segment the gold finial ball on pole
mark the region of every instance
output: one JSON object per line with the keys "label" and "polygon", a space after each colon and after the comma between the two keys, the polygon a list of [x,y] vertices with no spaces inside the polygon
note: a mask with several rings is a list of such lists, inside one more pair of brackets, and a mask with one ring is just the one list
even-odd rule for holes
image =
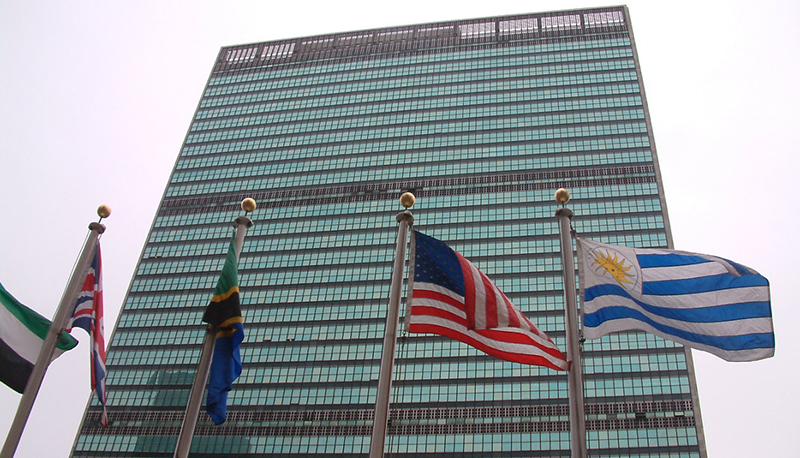
{"label": "gold finial ball on pole", "polygon": [[111,212],[111,207],[105,204],[103,204],[98,207],[97,212],[98,216],[102,219],[103,218],[107,218],[110,216]]}
{"label": "gold finial ball on pole", "polygon": [[247,213],[253,212],[256,209],[257,205],[255,200],[251,198],[246,198],[242,201],[241,206],[241,208]]}
{"label": "gold finial ball on pole", "polygon": [[563,188],[561,188],[556,191],[555,195],[555,199],[557,203],[563,205],[567,203],[570,199],[570,195],[569,191]]}
{"label": "gold finial ball on pole", "polygon": [[415,203],[415,195],[410,192],[404,192],[400,197],[400,203],[403,207],[408,208],[412,207]]}

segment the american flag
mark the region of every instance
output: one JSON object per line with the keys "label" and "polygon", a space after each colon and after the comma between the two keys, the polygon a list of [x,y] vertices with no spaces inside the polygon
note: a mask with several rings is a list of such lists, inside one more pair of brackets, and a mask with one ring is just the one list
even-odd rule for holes
{"label": "american flag", "polygon": [[414,231],[412,235],[413,275],[409,294],[411,305],[407,324],[409,332],[439,334],[468,344],[490,355],[504,360],[526,364],[546,366],[558,370],[568,370],[569,366],[565,357],[548,336],[525,317],[491,280],[468,260],[439,240]]}
{"label": "american flag", "polygon": [[92,338],[91,369],[91,384],[103,408],[101,419],[101,425],[108,426],[108,419],[106,409],[106,392],[105,385],[106,369],[105,365],[106,359],[104,336],[103,309],[103,300],[100,245],[98,243],[94,258],[88,272],[81,291],[78,297],[74,311],[66,327],[69,332],[74,327],[78,327],[87,331]]}

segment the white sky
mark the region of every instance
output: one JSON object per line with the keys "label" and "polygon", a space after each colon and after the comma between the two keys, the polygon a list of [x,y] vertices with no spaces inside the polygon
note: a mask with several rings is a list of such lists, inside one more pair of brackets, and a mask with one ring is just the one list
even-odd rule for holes
{"label": "white sky", "polygon": [[[113,327],[165,186],[217,54],[222,46],[312,35],[438,21],[614,5],[590,0],[454,2],[409,0],[401,2],[348,1],[273,2],[241,1],[4,1],[0,2],[0,271],[0,280],[19,300],[51,318],[98,204],[107,203],[113,208],[103,240],[107,333]],[[774,359],[751,363],[727,363],[710,355],[694,352],[709,457],[800,456],[796,443],[800,396],[795,395],[800,373],[800,312],[794,301],[800,296],[800,282],[792,278],[798,252],[791,238],[797,232],[800,197],[798,149],[800,145],[798,71],[800,64],[799,2],[773,0],[716,2],[688,1],[628,1],[650,109],[676,248],[723,256],[754,268],[771,280],[777,347]],[[88,336],[77,330],[81,345],[55,362],[48,372],[16,457],[64,457],[69,453],[89,395]],[[5,437],[20,396],[0,384],[0,441]]]}

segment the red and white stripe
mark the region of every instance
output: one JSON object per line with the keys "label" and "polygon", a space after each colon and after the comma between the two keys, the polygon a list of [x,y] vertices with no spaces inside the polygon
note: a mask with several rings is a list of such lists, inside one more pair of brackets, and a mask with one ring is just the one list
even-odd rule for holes
{"label": "red and white stripe", "polygon": [[456,252],[464,275],[466,298],[452,291],[436,284],[424,282],[413,282],[411,296],[412,303],[409,332],[438,334],[466,343],[488,354],[504,360],[526,364],[546,366],[558,370],[568,370],[569,365],[562,353],[547,335],[541,331],[521,313],[505,295],[472,263]]}

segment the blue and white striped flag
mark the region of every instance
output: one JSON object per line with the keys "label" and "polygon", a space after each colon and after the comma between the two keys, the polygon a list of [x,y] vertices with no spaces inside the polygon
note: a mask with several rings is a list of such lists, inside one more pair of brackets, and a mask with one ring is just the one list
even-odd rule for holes
{"label": "blue and white striped flag", "polygon": [[706,351],[728,361],[754,361],[774,356],[774,338],[768,280],[752,269],[718,257],[687,252],[663,249],[644,249],[615,246],[578,238],[578,260],[581,288],[583,324],[583,333],[586,338],[595,339],[614,332],[630,330],[642,330],[699,350]]}

